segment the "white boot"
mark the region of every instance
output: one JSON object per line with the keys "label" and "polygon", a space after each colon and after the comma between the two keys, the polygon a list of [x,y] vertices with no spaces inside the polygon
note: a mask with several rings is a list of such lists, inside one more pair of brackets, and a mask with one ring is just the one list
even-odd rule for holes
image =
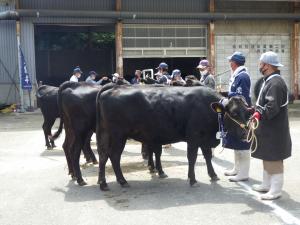
{"label": "white boot", "polygon": [[224,175],[227,176],[233,176],[237,174],[239,170],[239,158],[238,158],[239,156],[238,151],[234,150],[234,167],[231,169],[229,169],[225,170]]}
{"label": "white boot", "polygon": [[230,176],[229,181],[233,182],[244,181],[248,180],[249,176],[250,160],[250,151],[248,150],[239,150],[241,151],[236,151],[239,155],[238,159],[239,161],[239,170],[236,176],[231,177]]}
{"label": "white boot", "polygon": [[281,197],[281,193],[283,185],[283,173],[279,174],[275,174],[271,175],[270,181],[271,187],[270,185],[270,190],[266,193],[261,195],[261,199],[264,200],[273,200],[278,198]]}
{"label": "white boot", "polygon": [[267,171],[264,170],[263,173],[263,180],[261,184],[256,184],[252,186],[252,190],[259,192],[268,192],[270,188],[270,176]]}

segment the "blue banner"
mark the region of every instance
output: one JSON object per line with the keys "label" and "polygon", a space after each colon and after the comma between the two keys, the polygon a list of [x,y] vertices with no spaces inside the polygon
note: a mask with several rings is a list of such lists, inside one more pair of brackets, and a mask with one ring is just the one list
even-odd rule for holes
{"label": "blue banner", "polygon": [[29,73],[28,72],[27,67],[23,53],[21,49],[21,46],[20,49],[20,58],[21,56],[20,61],[21,65],[20,67],[21,71],[20,72],[20,76],[22,87],[22,89],[28,90],[32,90],[32,85],[30,79]]}

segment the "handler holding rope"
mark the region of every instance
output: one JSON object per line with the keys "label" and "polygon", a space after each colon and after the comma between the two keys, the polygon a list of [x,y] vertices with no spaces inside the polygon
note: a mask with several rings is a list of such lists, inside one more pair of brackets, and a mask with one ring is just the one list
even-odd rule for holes
{"label": "handler holding rope", "polygon": [[263,182],[259,185],[253,185],[253,190],[260,192],[268,192],[261,195],[261,199],[266,200],[272,200],[280,197],[283,185],[283,160],[291,156],[291,140],[289,128],[288,113],[287,104],[288,106],[288,89],[283,79],[280,75],[278,68],[283,66],[279,61],[276,53],[269,51],[261,55],[259,69],[264,77],[264,82],[262,85],[256,104],[256,110],[251,119],[254,120],[259,121],[259,125],[254,131],[257,138],[257,149],[252,153],[252,157],[263,160]]}
{"label": "handler holding rope", "polygon": [[[223,139],[223,147],[235,150],[234,151],[234,166],[231,170],[226,170],[224,174],[227,176],[231,176],[228,181],[235,182],[248,180],[249,176],[250,160],[250,153],[249,149],[250,147],[250,143],[245,141],[241,141],[232,136],[227,133]],[[246,67],[244,66],[245,62],[245,56],[240,52],[236,52],[227,58],[229,60],[231,71],[231,77],[229,83],[229,89],[228,98],[238,95],[239,96],[243,96],[249,107],[251,106],[250,90],[251,84],[249,75]],[[226,105],[226,101],[229,99],[222,100],[222,104]]]}

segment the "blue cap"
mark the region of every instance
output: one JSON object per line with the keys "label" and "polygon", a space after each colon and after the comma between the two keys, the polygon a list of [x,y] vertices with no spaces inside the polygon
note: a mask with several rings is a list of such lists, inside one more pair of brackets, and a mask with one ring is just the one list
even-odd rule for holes
{"label": "blue cap", "polygon": [[98,74],[94,71],[90,71],[89,74],[90,76],[93,75],[97,76]]}
{"label": "blue cap", "polygon": [[239,52],[234,52],[231,56],[227,57],[228,60],[233,61],[240,65],[244,65],[245,63],[245,55],[244,57],[243,53]]}
{"label": "blue cap", "polygon": [[172,78],[174,78],[176,76],[181,76],[181,71],[178,69],[176,69],[172,71]]}
{"label": "blue cap", "polygon": [[73,74],[78,73],[80,73],[81,75],[82,72],[79,66],[78,66],[74,68],[73,73]]}
{"label": "blue cap", "polygon": [[164,62],[161,62],[157,68],[155,69],[168,69],[168,65]]}

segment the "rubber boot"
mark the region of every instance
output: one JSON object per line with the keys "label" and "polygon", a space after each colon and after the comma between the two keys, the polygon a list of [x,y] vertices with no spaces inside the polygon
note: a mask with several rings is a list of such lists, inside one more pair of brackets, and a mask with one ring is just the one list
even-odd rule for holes
{"label": "rubber boot", "polygon": [[270,176],[267,171],[264,170],[263,173],[263,180],[261,184],[256,184],[252,186],[252,190],[259,192],[268,192],[270,188]]}
{"label": "rubber boot", "polygon": [[261,199],[264,200],[273,200],[281,197],[282,193],[281,195],[283,184],[283,173],[279,174],[275,174],[271,175],[270,182],[270,190],[266,193],[261,195]]}
{"label": "rubber boot", "polygon": [[227,176],[234,176],[238,173],[239,167],[238,161],[239,162],[238,158],[239,156],[238,151],[234,150],[234,167],[231,169],[229,169],[225,170],[224,175]]}
{"label": "rubber boot", "polygon": [[229,181],[233,182],[244,181],[248,180],[249,176],[250,162],[250,151],[248,150],[239,150],[241,151],[237,151],[239,156],[238,157],[239,163],[238,161],[239,167],[239,171],[238,169],[237,175],[234,176],[229,178]]}

